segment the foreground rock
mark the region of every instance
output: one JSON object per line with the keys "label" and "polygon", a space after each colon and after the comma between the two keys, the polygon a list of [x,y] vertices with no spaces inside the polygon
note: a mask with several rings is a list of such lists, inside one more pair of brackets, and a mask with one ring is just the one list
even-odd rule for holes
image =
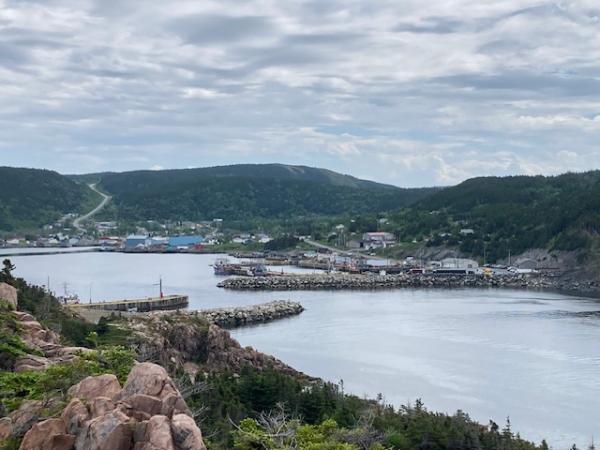
{"label": "foreground rock", "polygon": [[[86,378],[70,389],[69,394],[74,396],[59,417],[48,419],[33,425],[25,435],[20,450],[131,450],[205,450],[201,432],[196,425],[184,400],[163,367],[150,363],[139,363],[132,369],[122,390],[112,374]],[[7,425],[0,423],[0,431]]]}

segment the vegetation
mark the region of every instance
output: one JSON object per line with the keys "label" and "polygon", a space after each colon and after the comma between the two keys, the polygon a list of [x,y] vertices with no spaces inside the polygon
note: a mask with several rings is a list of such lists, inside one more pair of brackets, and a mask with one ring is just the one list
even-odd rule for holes
{"label": "vegetation", "polygon": [[78,213],[92,209],[99,201],[99,196],[86,186],[75,182],[53,171],[32,169],[0,167],[0,232],[8,232],[39,229],[43,225],[51,223],[69,213]]}
{"label": "vegetation", "polygon": [[432,189],[403,189],[358,179],[321,169],[273,164],[261,165],[242,165],[194,169],[158,171],[143,171],[103,175],[101,183],[102,187],[113,196],[120,220],[209,220],[216,217],[231,220],[246,220],[256,218],[283,219],[289,217],[336,215],[350,213],[363,213],[389,210],[408,205],[432,192]]}
{"label": "vegetation", "polygon": [[302,242],[299,239],[293,236],[289,235],[283,235],[272,240],[268,242],[264,245],[264,249],[268,251],[279,251],[293,249]]}
{"label": "vegetation", "polygon": [[404,450],[441,449],[512,449],[527,450],[548,447],[537,447],[513,434],[509,423],[502,429],[492,421],[487,427],[477,424],[461,411],[451,415],[429,412],[421,402],[396,409],[379,401],[364,400],[343,393],[343,386],[329,383],[302,381],[274,371],[258,372],[247,367],[239,374],[215,374],[202,381],[206,387],[186,400],[196,411],[201,405],[199,422],[210,448],[263,449],[400,449]]}
{"label": "vegetation", "polygon": [[[515,255],[532,248],[543,248],[551,250],[576,250],[587,256],[600,257],[600,170],[577,174],[570,173],[553,177],[536,176],[494,177],[475,178],[434,193],[411,206],[384,214],[387,220],[381,229],[395,233],[402,245],[419,244],[423,246],[443,246],[455,248],[466,254],[491,262],[507,258],[509,254]],[[345,223],[350,231],[361,231],[378,229],[377,214],[363,214]]]}
{"label": "vegetation", "polygon": [[23,372],[0,371],[0,412],[5,414],[17,409],[24,400],[43,400],[47,401],[51,399],[62,401],[66,400],[67,390],[85,377],[109,373],[116,375],[122,384],[125,380],[133,365],[134,359],[134,352],[123,347],[108,347],[106,348],[80,353],[73,362],[52,365],[43,371]]}

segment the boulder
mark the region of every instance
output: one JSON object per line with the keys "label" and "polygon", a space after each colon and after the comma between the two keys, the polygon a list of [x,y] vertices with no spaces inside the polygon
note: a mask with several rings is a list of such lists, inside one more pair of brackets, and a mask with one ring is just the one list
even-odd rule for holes
{"label": "boulder", "polygon": [[68,393],[71,397],[75,397],[88,400],[97,397],[107,397],[112,399],[114,397],[119,393],[121,389],[118,380],[115,375],[109,374],[103,374],[105,375],[87,377],[69,389]]}
{"label": "boulder", "polygon": [[16,437],[21,437],[38,421],[42,414],[43,410],[43,405],[41,401],[33,400],[29,400],[23,402],[18,409],[10,414],[10,418],[12,422],[12,434]]}
{"label": "boulder", "polygon": [[161,414],[171,418],[173,414],[178,414],[182,413],[186,414],[191,415],[191,412],[188,407],[186,403],[179,393],[180,392],[171,393],[164,397],[162,401],[162,405]]}
{"label": "boulder", "polygon": [[76,434],[83,428],[85,423],[89,418],[89,412],[87,408],[80,399],[74,398],[65,408],[61,414],[61,417],[65,424],[67,432],[71,434]]}
{"label": "boulder", "polygon": [[73,448],[75,440],[74,436],[66,433],[66,429],[64,421],[60,417],[43,421],[36,424],[26,433],[19,450],[69,450]]}
{"label": "boulder", "polygon": [[23,340],[30,346],[39,348],[46,344],[59,344],[59,336],[55,333],[45,328],[29,314],[25,313],[20,313],[22,314],[15,313],[19,319],[21,329],[20,333]]}
{"label": "boulder", "polygon": [[107,449],[114,450],[129,450],[132,446],[132,441],[134,428],[134,424],[129,417],[116,409],[102,416],[96,418],[89,421],[78,435],[75,444],[76,450],[103,450]]}
{"label": "boulder", "polygon": [[51,363],[49,359],[45,357],[28,354],[17,358],[14,365],[14,372],[35,371],[42,371],[46,369]]}
{"label": "boulder", "polygon": [[10,417],[2,417],[4,418],[0,418],[0,442],[9,438],[12,436],[13,429],[12,420]]}
{"label": "boulder", "polygon": [[163,401],[155,397],[143,394],[134,394],[126,399],[126,404],[128,404],[132,409],[146,413],[150,416],[161,414],[163,407]]}
{"label": "boulder", "polygon": [[178,393],[177,389],[164,368],[155,364],[146,362],[137,364],[133,367],[121,392],[118,397],[119,400],[124,400],[133,395],[138,394],[142,394],[162,399],[172,393]]}
{"label": "boulder", "polygon": [[90,409],[91,417],[94,418],[104,415],[109,412],[115,409],[115,404],[110,398],[106,397],[95,397],[89,401],[89,405]]}
{"label": "boulder", "polygon": [[176,450],[171,433],[171,427],[169,417],[158,415],[151,418],[145,425],[145,431],[142,441],[137,442],[135,446],[135,450]]}
{"label": "boulder", "polygon": [[201,432],[192,418],[185,414],[178,414],[173,416],[171,423],[171,432],[174,443],[178,450],[206,450],[206,448],[203,441]]}

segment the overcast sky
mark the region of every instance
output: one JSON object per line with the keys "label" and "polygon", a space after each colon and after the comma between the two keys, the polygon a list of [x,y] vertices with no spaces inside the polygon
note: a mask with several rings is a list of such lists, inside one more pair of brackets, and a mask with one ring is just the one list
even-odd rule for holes
{"label": "overcast sky", "polygon": [[553,2],[518,0],[389,0],[216,0],[189,1],[67,0],[46,1],[0,0],[0,165],[43,167],[66,173],[140,169],[180,168],[249,162],[277,162],[324,167],[361,177],[404,186],[447,185],[478,175],[551,174],[600,168],[600,5],[597,0]]}

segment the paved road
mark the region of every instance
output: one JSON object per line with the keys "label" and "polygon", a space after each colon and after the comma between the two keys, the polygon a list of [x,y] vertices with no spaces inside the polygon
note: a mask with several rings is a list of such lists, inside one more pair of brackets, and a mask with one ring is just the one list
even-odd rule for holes
{"label": "paved road", "polygon": [[102,196],[102,200],[99,205],[92,210],[86,214],[75,219],[73,223],[74,227],[80,230],[85,229],[80,224],[93,216],[103,209],[106,205],[111,199],[111,197],[101,192],[96,188],[96,184],[90,184],[88,187]]}

